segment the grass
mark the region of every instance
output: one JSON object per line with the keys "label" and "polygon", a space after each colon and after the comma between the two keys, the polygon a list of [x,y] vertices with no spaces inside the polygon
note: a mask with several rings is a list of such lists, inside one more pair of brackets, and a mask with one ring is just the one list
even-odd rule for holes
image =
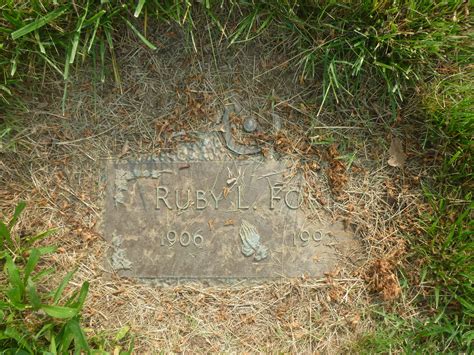
{"label": "grass", "polygon": [[69,272],[56,289],[49,292],[40,292],[42,279],[56,271],[52,268],[45,268],[41,271],[35,272],[42,256],[53,252],[57,249],[53,245],[34,249],[33,244],[37,241],[44,238],[54,231],[49,231],[33,236],[24,236],[20,237],[12,233],[25,204],[21,202],[16,208],[12,218],[7,222],[0,222],[0,261],[3,267],[3,273],[7,282],[0,287],[0,315],[2,319],[0,326],[0,347],[7,353],[36,353],[40,352],[63,353],[71,349],[79,352],[90,350],[85,334],[80,325],[80,313],[88,293],[89,283],[84,283],[78,292],[74,292],[71,297],[64,297],[63,293],[74,272]]}
{"label": "grass", "polygon": [[[384,90],[380,95],[385,98],[395,120],[399,108],[403,108],[407,97],[416,96],[420,105],[420,112],[430,133],[424,144],[426,151],[433,151],[441,158],[432,177],[424,181],[425,197],[429,207],[424,215],[420,217],[424,232],[422,237],[405,235],[411,246],[409,259],[421,261],[422,278],[406,286],[405,291],[421,290],[415,300],[419,310],[418,317],[406,319],[382,309],[375,309],[374,314],[380,323],[380,330],[367,335],[354,345],[359,351],[472,351],[473,288],[472,231],[473,151],[472,138],[474,134],[472,54],[469,7],[469,2],[457,1],[314,1],[263,0],[259,1],[216,1],[141,0],[137,1],[33,1],[3,1],[0,6],[0,105],[6,109],[19,104],[17,94],[28,81],[41,79],[45,67],[51,68],[63,78],[65,99],[71,71],[90,61],[97,63],[100,81],[105,81],[109,68],[118,89],[122,90],[121,73],[114,44],[115,39],[125,27],[130,29],[142,45],[152,51],[159,50],[160,44],[149,25],[152,20],[180,25],[193,49],[198,50],[197,31],[203,30],[203,17],[210,26],[210,32],[216,42],[223,39],[228,46],[247,46],[266,31],[272,33],[275,50],[284,51],[298,69],[298,79],[301,85],[315,79],[323,82],[321,91],[316,93],[319,106],[318,115],[328,106],[340,104],[347,97],[365,97],[367,81],[382,83]],[[9,290],[17,289],[22,292],[4,290],[3,297],[13,296],[16,303],[28,302],[28,312],[39,311],[44,301],[33,303],[35,288],[30,286],[28,273],[24,274],[30,259],[22,255],[33,255],[33,260],[43,253],[32,244],[18,247],[14,239],[8,236],[11,226],[3,224],[3,258],[9,280]],[[12,314],[4,345],[21,347],[27,344],[15,332],[23,332],[42,347],[51,346],[51,336],[26,329],[20,320],[24,312],[10,302],[5,312]],[[76,333],[76,347],[84,346],[77,325],[82,300],[70,299],[63,307],[73,304],[77,312],[66,321],[57,321],[54,315],[47,318],[48,330],[61,337],[69,330]],[[9,149],[14,143],[8,140],[14,126],[0,122],[0,143]],[[18,283],[17,275],[22,275],[23,283]],[[401,274],[410,272],[401,268]]]}
{"label": "grass", "polygon": [[[295,65],[299,66],[302,80],[323,73],[324,89],[322,95],[322,105],[331,98],[337,101],[339,92],[356,93],[364,76],[374,76],[385,81],[387,92],[395,100],[402,100],[409,84],[434,74],[439,61],[444,61],[448,53],[458,61],[466,61],[470,57],[466,44],[470,37],[462,25],[468,19],[466,2],[460,1],[437,2],[429,1],[408,1],[402,6],[395,2],[380,2],[362,1],[353,3],[324,1],[231,1],[227,2],[207,0],[201,3],[174,0],[168,1],[75,2],[42,2],[34,3],[13,1],[4,3],[1,7],[0,37],[3,42],[0,63],[3,73],[2,87],[5,99],[15,83],[44,65],[54,68],[67,81],[71,69],[78,61],[83,63],[89,55],[100,58],[101,73],[110,59],[116,84],[121,87],[120,71],[116,63],[113,37],[122,24],[130,27],[139,41],[152,50],[157,50],[157,44],[147,39],[147,18],[153,17],[165,22],[174,22],[184,27],[195,49],[194,32],[196,28],[194,17],[204,14],[208,16],[218,35],[227,37],[230,45],[247,43],[265,31],[276,31],[278,44],[294,57]],[[137,24],[135,18],[144,17],[143,26]]]}
{"label": "grass", "polygon": [[[68,272],[55,289],[50,290],[45,287],[43,280],[58,271],[53,267],[46,267],[41,264],[41,257],[56,252],[57,247],[52,245],[41,247],[33,247],[37,242],[52,234],[55,230],[49,230],[33,236],[19,236],[14,233],[15,227],[25,206],[23,201],[15,208],[12,218],[8,221],[0,221],[0,263],[3,267],[2,282],[0,289],[0,347],[3,353],[12,354],[33,354],[40,353],[59,354],[71,352],[78,353],[105,353],[104,348],[110,348],[115,346],[101,338],[89,339],[81,324],[81,312],[90,287],[88,282],[83,283],[80,289],[65,296],[65,291],[74,275],[74,271]],[[124,326],[115,336],[115,345],[124,340],[129,328]],[[132,347],[130,341],[129,350],[120,354],[131,353]]]}
{"label": "grass", "polygon": [[[427,144],[438,151],[442,158],[434,176],[425,182],[424,189],[429,208],[425,214],[420,216],[424,232],[422,236],[407,236],[411,244],[411,265],[419,265],[421,277],[411,286],[423,293],[414,299],[419,313],[416,318],[404,319],[396,313],[389,313],[380,309],[375,312],[378,316],[381,330],[375,333],[366,334],[356,345],[356,349],[383,352],[394,350],[409,352],[458,352],[472,353],[474,336],[474,260],[473,219],[474,203],[472,198],[473,184],[473,168],[474,164],[472,138],[474,134],[474,99],[472,93],[472,73],[468,73],[469,67],[461,67],[457,73],[433,81],[426,89],[430,94],[425,94],[423,106],[426,117],[426,123],[431,129],[431,137]],[[413,272],[406,268],[403,272],[409,274]]]}
{"label": "grass", "polygon": [[413,251],[416,257],[423,257],[426,281],[433,289],[425,301],[434,309],[434,314],[429,319],[426,332],[427,336],[439,336],[445,349],[472,351],[474,308],[474,272],[473,209],[474,205],[472,197],[473,185],[473,169],[474,164],[472,138],[474,134],[474,99],[472,95],[472,75],[462,71],[457,74],[440,80],[433,91],[434,95],[427,101],[427,111],[430,121],[439,132],[434,137],[438,137],[438,143],[444,154],[443,162],[432,182],[426,186],[426,196],[431,206],[431,211],[425,218],[425,234],[423,240],[413,243]]}
{"label": "grass", "polygon": [[[351,349],[359,352],[382,353],[392,352],[417,353],[421,351],[431,353],[444,352],[448,352],[453,349],[457,351],[465,351],[468,353],[472,350],[472,346],[468,343],[472,341],[472,337],[468,334],[470,330],[467,324],[461,321],[453,322],[448,322],[445,318],[441,318],[436,324],[432,322],[421,322],[416,319],[409,321],[400,317],[395,314],[388,314],[380,311],[378,321],[379,331],[363,336]],[[461,336],[466,333],[469,336]]]}

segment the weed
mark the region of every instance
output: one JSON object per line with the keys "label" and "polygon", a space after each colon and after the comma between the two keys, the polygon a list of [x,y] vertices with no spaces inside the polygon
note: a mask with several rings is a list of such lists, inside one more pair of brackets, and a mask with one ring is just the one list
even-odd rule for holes
{"label": "weed", "polygon": [[[35,242],[44,238],[53,233],[54,233],[54,230],[49,230],[34,236],[16,236],[12,234],[13,228],[17,222],[19,217],[26,205],[24,202],[20,202],[16,207],[13,216],[10,221],[6,224],[0,221],[0,260],[8,257],[24,261],[24,255],[28,253],[32,248]],[[47,254],[52,252],[56,249],[53,247],[44,247],[36,250],[41,255]]]}
{"label": "weed", "polygon": [[84,333],[80,326],[80,313],[87,295],[89,284],[85,282],[79,291],[64,300],[63,293],[74,272],[69,272],[53,292],[39,293],[39,282],[47,275],[53,273],[55,269],[49,268],[35,273],[41,256],[54,252],[56,248],[52,246],[37,248],[32,247],[34,243],[55,231],[50,230],[35,236],[18,237],[12,233],[14,227],[22,211],[25,207],[25,203],[20,203],[16,208],[13,216],[8,223],[0,222],[0,258],[8,283],[0,288],[0,315],[3,320],[0,330],[0,340],[1,348],[12,353],[47,351],[51,353],[64,352],[68,351],[74,342],[73,348],[79,351],[89,351],[89,346]]}
{"label": "weed", "polygon": [[[67,273],[55,290],[45,291],[41,282],[46,276],[55,273],[54,268],[44,268],[40,270],[39,264],[42,256],[55,252],[56,247],[50,246],[36,248],[32,245],[55,231],[49,230],[34,236],[17,236],[12,232],[25,206],[25,202],[20,202],[16,208],[11,219],[7,222],[0,221],[0,262],[3,266],[3,275],[6,279],[6,283],[0,286],[0,317],[2,321],[0,325],[0,348],[7,353],[35,353],[44,352],[53,354],[66,353],[71,350],[78,352],[89,352],[91,349],[85,333],[80,324],[81,311],[85,302],[89,287],[88,282],[84,282],[79,290],[74,292],[69,296],[65,296],[64,292],[69,282],[74,275],[74,271]],[[121,341],[127,332],[123,330],[119,335]]]}

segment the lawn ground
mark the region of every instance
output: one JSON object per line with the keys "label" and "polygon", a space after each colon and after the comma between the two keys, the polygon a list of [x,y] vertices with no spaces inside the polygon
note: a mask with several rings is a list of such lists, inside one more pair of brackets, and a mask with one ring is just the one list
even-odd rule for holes
{"label": "lawn ground", "polygon": [[[96,33],[104,41],[89,42],[92,30],[77,53],[85,53],[88,43],[94,43],[88,58],[79,56],[64,75],[57,56],[34,65],[27,62],[18,66],[20,82],[6,81],[0,152],[0,211],[7,222],[19,201],[25,201],[27,206],[11,233],[22,237],[54,228],[58,229],[35,246],[58,245],[56,251],[43,257],[38,269],[54,268],[56,272],[45,275],[37,290],[45,293],[37,305],[28,291],[22,299],[28,308],[17,307],[8,289],[13,283],[11,267],[5,270],[4,309],[4,347],[22,346],[11,329],[26,334],[38,334],[34,349],[47,348],[63,321],[41,307],[69,271],[76,270],[59,301],[65,300],[86,282],[90,288],[79,318],[83,330],[71,336],[70,346],[88,346],[109,351],[132,347],[136,351],[242,351],[327,352],[448,351],[468,351],[472,337],[472,243],[471,236],[472,139],[472,80],[460,49],[449,59],[415,58],[436,69],[440,76],[419,71],[418,78],[405,82],[357,61],[351,66],[352,76],[344,68],[357,44],[345,31],[351,23],[349,17],[331,20],[331,16],[347,10],[328,7],[319,20],[324,39],[308,33],[311,26],[298,25],[304,34],[293,36],[280,29],[287,19],[278,12],[285,8],[262,3],[254,10],[231,3],[234,12],[226,18],[220,13],[193,12],[192,33],[186,28],[189,15],[181,14],[179,23],[158,21],[150,16],[103,24]],[[257,144],[265,151],[292,158],[304,177],[308,194],[307,208],[344,223],[355,232],[364,249],[360,258],[318,279],[301,278],[261,284],[211,285],[192,283],[163,287],[120,278],[104,266],[107,247],[100,230],[104,192],[104,160],[113,157],[130,158],[174,150],[179,144],[197,139],[195,132],[212,132],[219,136],[220,116],[228,103],[242,107],[231,119],[238,142]],[[400,39],[409,34],[380,41],[400,57],[401,67],[405,51],[420,47],[419,38],[411,42]],[[21,237],[4,248],[20,268],[32,253],[31,248],[20,248]],[[454,13],[468,23],[467,4],[437,8],[448,27]],[[239,128],[246,116],[255,116],[262,130],[254,134],[243,134]],[[313,36],[313,51],[294,47],[304,45],[306,36]],[[451,35],[467,39],[466,23],[459,30]],[[67,9],[69,21],[82,11]],[[393,21],[402,28],[404,16],[398,14]],[[38,29],[23,36],[47,35]],[[40,331],[43,324],[51,324],[50,333]],[[406,68],[393,72],[398,75],[410,75]],[[3,24],[13,37],[12,22]],[[339,44],[320,53],[326,43]],[[282,126],[273,130],[276,117]],[[10,43],[4,56],[16,47]],[[4,4],[3,12],[13,12]]]}

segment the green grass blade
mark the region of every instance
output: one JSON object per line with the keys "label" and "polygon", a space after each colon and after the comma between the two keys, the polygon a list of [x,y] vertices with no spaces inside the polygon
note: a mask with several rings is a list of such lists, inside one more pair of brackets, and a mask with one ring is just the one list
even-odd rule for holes
{"label": "green grass blade", "polygon": [[73,64],[74,62],[78,46],[80,37],[80,33],[79,31],[74,34],[71,44],[71,51],[69,57],[69,64]]}
{"label": "green grass blade", "polygon": [[53,62],[46,56],[42,54],[39,55],[55,70],[61,75],[63,75],[63,72],[59,69],[60,68],[53,63],[55,62]]}
{"label": "green grass blade", "polygon": [[100,22],[100,18],[99,16],[96,20],[94,27],[94,29],[87,48],[87,53],[90,53],[90,51],[92,47],[95,42],[95,40],[97,32]]}
{"label": "green grass blade", "polygon": [[50,268],[46,268],[38,272],[31,276],[31,278],[34,282],[38,282],[41,279],[56,272],[55,268],[51,267]]}
{"label": "green grass blade", "polygon": [[10,326],[7,326],[4,332],[4,335],[8,336],[9,338],[14,339],[21,348],[16,350],[13,354],[21,354],[23,349],[27,350],[30,354],[34,353],[32,349],[29,345],[27,341],[27,337],[25,334],[21,334],[18,330],[17,328],[14,328]]}
{"label": "green grass blade", "polygon": [[124,19],[126,23],[131,29],[140,39],[143,43],[149,47],[150,49],[155,50],[157,49],[157,47],[143,36],[140,31],[137,30],[128,20]]}
{"label": "green grass blade", "polygon": [[116,58],[115,53],[112,36],[110,31],[109,29],[105,29],[105,33],[107,41],[111,55],[113,71],[114,72],[114,76],[116,83],[118,86],[121,93],[123,93],[123,91],[120,73]]}
{"label": "green grass blade", "polygon": [[8,276],[8,280],[11,286],[9,291],[9,295],[12,301],[16,303],[20,303],[23,297],[24,291],[24,285],[20,277],[19,271],[17,267],[13,261],[10,255],[7,255],[6,258],[5,268]]}
{"label": "green grass blade", "polygon": [[55,355],[57,354],[57,350],[56,339],[55,335],[52,335],[50,340],[49,351],[51,354]]}
{"label": "green grass blade", "polygon": [[45,313],[54,318],[65,319],[71,318],[77,315],[77,309],[69,307],[60,306],[52,305],[42,305],[41,308]]}
{"label": "green grass blade", "polygon": [[24,271],[24,277],[23,282],[26,286],[29,277],[32,272],[37,264],[39,260],[40,256],[40,252],[36,249],[32,249],[26,265]]}
{"label": "green grass blade", "polygon": [[4,91],[5,92],[10,95],[11,95],[11,90],[10,92],[9,88],[4,85],[0,84],[0,90]]}
{"label": "green grass blade", "polygon": [[57,231],[57,228],[53,228],[41,233],[40,233],[35,236],[33,236],[28,239],[29,243],[33,243],[37,241],[45,238],[53,234]]}
{"label": "green grass blade", "polygon": [[[65,114],[66,110],[66,105],[68,90],[68,81],[65,81],[64,86],[63,95],[61,101],[61,108],[63,115]],[[66,64],[69,68],[69,63],[67,59],[68,57],[67,55],[66,58]]]}
{"label": "green grass blade", "polygon": [[102,9],[88,19],[84,21],[83,26],[84,27],[90,26],[91,24],[96,23],[99,21],[100,21],[100,19],[106,12],[106,10]]}
{"label": "green grass blade", "polygon": [[19,202],[15,209],[13,216],[8,225],[10,231],[17,222],[20,215],[26,206],[26,204],[24,201],[20,201],[22,202]]}
{"label": "green grass blade", "polygon": [[49,322],[45,324],[44,324],[42,328],[34,335],[35,340],[39,339],[42,335],[54,328],[54,323]]}
{"label": "green grass blade", "polygon": [[56,251],[57,250],[57,246],[51,245],[43,247],[41,247],[37,248],[40,253],[40,255],[45,255],[50,254]]}
{"label": "green grass blade", "polygon": [[12,78],[15,74],[17,69],[17,64],[18,52],[15,57],[10,60],[11,66],[10,75]]}
{"label": "green grass blade", "polygon": [[61,282],[56,291],[54,295],[53,301],[53,305],[57,305],[65,288],[71,279],[75,272],[76,271],[72,271],[66,274],[66,275]]}
{"label": "green grass blade", "polygon": [[134,16],[136,18],[138,18],[146,1],[147,0],[139,0],[137,5],[135,9]]}
{"label": "green grass blade", "polygon": [[11,35],[12,39],[15,40],[23,36],[44,26],[63,14],[63,13],[69,8],[65,6],[55,10],[44,16],[15,31]]}
{"label": "green grass blade", "polygon": [[85,11],[79,22],[77,26],[77,28],[73,37],[70,56],[69,59],[70,64],[73,64],[75,59],[76,54],[80,38],[82,27],[88,12],[89,4],[88,2],[85,8]]}
{"label": "green grass blade", "polygon": [[76,301],[72,302],[75,297],[75,295],[73,295],[69,301],[68,300],[67,305],[72,307],[80,311],[83,306],[84,303],[88,293],[89,288],[89,284],[86,280],[86,282],[84,282],[80,290],[79,295]]}
{"label": "green grass blade", "polygon": [[76,351],[82,350],[86,351],[90,350],[87,342],[86,337],[82,329],[81,329],[79,321],[77,317],[75,317],[68,321],[68,322],[66,326],[66,332],[70,332],[73,336],[76,347]]}
{"label": "green grass blade", "polygon": [[26,292],[31,305],[32,305],[34,310],[38,310],[41,306],[41,299],[37,291],[34,283],[30,280],[29,279],[26,288]]}
{"label": "green grass blade", "polygon": [[242,20],[241,21],[238,25],[236,31],[232,34],[231,39],[229,46],[233,44],[238,41],[239,41],[241,34],[246,30],[249,32],[251,29],[251,25],[253,22],[253,16],[249,15]]}
{"label": "green grass blade", "polygon": [[66,80],[69,78],[69,74],[70,60],[70,51],[68,51],[67,55],[66,53],[66,58],[64,68],[63,75],[63,79]]}
{"label": "green grass blade", "polygon": [[123,327],[119,329],[115,336],[115,341],[119,341],[123,339],[126,335],[129,332],[130,328],[129,326],[123,326]]}
{"label": "green grass blade", "polygon": [[65,326],[59,335],[58,340],[59,345],[58,347],[58,351],[60,354],[67,353],[73,340],[73,336],[71,332],[67,331],[66,327]]}
{"label": "green grass blade", "polygon": [[6,20],[11,24],[16,27],[19,27],[23,25],[22,21],[16,18],[5,12],[3,15],[4,19]]}
{"label": "green grass blade", "polygon": [[13,239],[12,241],[10,231],[9,229],[4,223],[0,221],[0,248],[4,249],[3,248],[5,247],[4,242],[9,248],[13,248],[14,244],[13,243]]}
{"label": "green grass blade", "polygon": [[35,31],[34,34],[34,36],[38,45],[40,49],[40,53],[42,54],[46,54],[46,50],[43,44],[39,35],[38,31]]}

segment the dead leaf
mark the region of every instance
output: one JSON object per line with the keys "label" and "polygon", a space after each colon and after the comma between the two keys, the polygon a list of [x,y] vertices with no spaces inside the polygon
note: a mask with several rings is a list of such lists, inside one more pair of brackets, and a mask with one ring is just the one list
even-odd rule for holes
{"label": "dead leaf", "polygon": [[224,199],[226,199],[230,191],[230,189],[226,186],[224,186],[223,191],[223,195]]}
{"label": "dead leaf", "polygon": [[235,184],[235,183],[237,180],[237,178],[231,178],[227,180],[227,185],[231,186],[231,185]]}
{"label": "dead leaf", "polygon": [[224,221],[224,226],[234,225],[235,223],[236,222],[232,219],[227,219],[229,220]]}
{"label": "dead leaf", "polygon": [[209,221],[208,219],[208,226],[210,231],[213,231],[214,229],[214,223],[215,223],[214,219],[210,219]]}
{"label": "dead leaf", "polygon": [[389,150],[389,154],[390,156],[388,160],[388,164],[393,167],[398,167],[402,168],[404,166],[406,159],[406,154],[404,153],[402,144],[401,140],[395,137],[393,137],[391,141],[391,144]]}
{"label": "dead leaf", "polygon": [[329,181],[331,187],[333,192],[336,196],[340,196],[343,194],[344,188],[348,181],[348,176],[346,171],[346,167],[342,160],[340,159],[340,155],[337,149],[337,145],[333,143],[328,149],[328,156],[330,164],[327,174]]}
{"label": "dead leaf", "polygon": [[118,157],[120,158],[127,154],[127,153],[129,150],[129,144],[128,139],[123,146],[121,152],[120,156]]}

